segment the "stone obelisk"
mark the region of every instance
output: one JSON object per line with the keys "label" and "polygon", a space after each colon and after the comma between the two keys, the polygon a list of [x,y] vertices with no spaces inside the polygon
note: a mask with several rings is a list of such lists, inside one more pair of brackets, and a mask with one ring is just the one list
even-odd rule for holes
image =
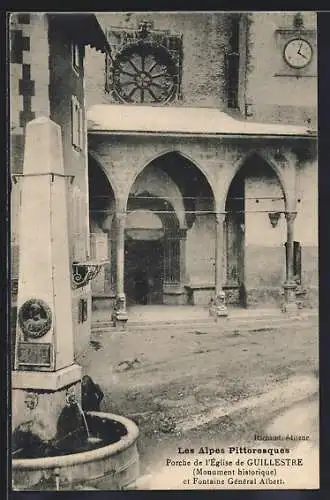
{"label": "stone obelisk", "polygon": [[17,307],[17,319],[14,361],[14,370],[12,376],[12,429],[25,422],[33,422],[42,439],[49,440],[55,436],[57,419],[68,399],[74,395],[78,402],[81,397],[81,367],[74,362],[74,353],[71,287],[71,270],[69,254],[69,245],[67,201],[67,178],[64,173],[61,133],[60,127],[49,119],[43,117],[31,121],[27,125],[26,130],[23,175],[19,177],[21,193],[20,223],[19,277]]}

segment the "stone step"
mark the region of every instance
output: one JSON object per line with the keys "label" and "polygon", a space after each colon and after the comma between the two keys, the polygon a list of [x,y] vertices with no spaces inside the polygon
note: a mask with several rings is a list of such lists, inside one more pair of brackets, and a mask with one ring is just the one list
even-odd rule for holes
{"label": "stone step", "polygon": [[200,318],[181,318],[173,320],[157,320],[153,319],[133,320],[128,320],[125,326],[118,325],[114,327],[111,321],[99,321],[92,324],[92,331],[95,332],[102,330],[119,331],[126,330],[124,331],[137,330],[142,330],[146,328],[153,330],[176,327],[179,325],[185,328],[194,328],[206,326],[222,326],[226,329],[231,329],[240,325],[244,327],[252,327],[257,324],[260,328],[264,323],[273,327],[282,325],[298,321],[302,321],[311,318],[317,318],[317,312],[301,313],[296,316],[286,315],[282,313],[266,314],[262,315],[258,314],[254,315],[251,311],[251,315],[245,316],[236,316],[220,318],[216,320],[212,317]]}

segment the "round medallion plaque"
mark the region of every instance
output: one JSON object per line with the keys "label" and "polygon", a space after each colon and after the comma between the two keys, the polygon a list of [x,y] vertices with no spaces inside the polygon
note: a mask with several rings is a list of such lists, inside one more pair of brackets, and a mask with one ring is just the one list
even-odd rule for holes
{"label": "round medallion plaque", "polygon": [[22,305],[19,311],[19,325],[23,332],[27,337],[34,338],[39,338],[43,336],[50,330],[52,322],[52,313],[50,308],[43,300],[39,299],[29,299]]}

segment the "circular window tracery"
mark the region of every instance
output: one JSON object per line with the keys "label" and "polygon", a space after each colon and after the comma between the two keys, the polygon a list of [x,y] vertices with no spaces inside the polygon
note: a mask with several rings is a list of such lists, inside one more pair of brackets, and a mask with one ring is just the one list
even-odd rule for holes
{"label": "circular window tracery", "polygon": [[170,101],[175,97],[177,90],[177,69],[168,51],[162,46],[144,42],[130,45],[124,48],[117,56],[114,62],[113,71],[113,87],[115,95],[123,102],[143,104],[166,103]]}

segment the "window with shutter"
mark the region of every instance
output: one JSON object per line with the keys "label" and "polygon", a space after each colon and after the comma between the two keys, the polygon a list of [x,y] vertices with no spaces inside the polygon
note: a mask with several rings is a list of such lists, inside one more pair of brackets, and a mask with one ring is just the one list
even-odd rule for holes
{"label": "window with shutter", "polygon": [[83,149],[84,141],[84,121],[83,110],[78,100],[75,96],[72,96],[72,107],[71,105],[72,113],[72,144],[75,149],[79,151]]}
{"label": "window with shutter", "polygon": [[230,48],[229,52],[225,55],[226,72],[227,76],[227,103],[229,108],[238,108],[238,99],[239,77],[239,28],[240,16],[234,13],[231,18],[231,27]]}
{"label": "window with shutter", "polygon": [[79,72],[80,68],[81,70],[80,52],[80,48],[78,44],[72,40],[71,47],[72,66],[76,72]]}

